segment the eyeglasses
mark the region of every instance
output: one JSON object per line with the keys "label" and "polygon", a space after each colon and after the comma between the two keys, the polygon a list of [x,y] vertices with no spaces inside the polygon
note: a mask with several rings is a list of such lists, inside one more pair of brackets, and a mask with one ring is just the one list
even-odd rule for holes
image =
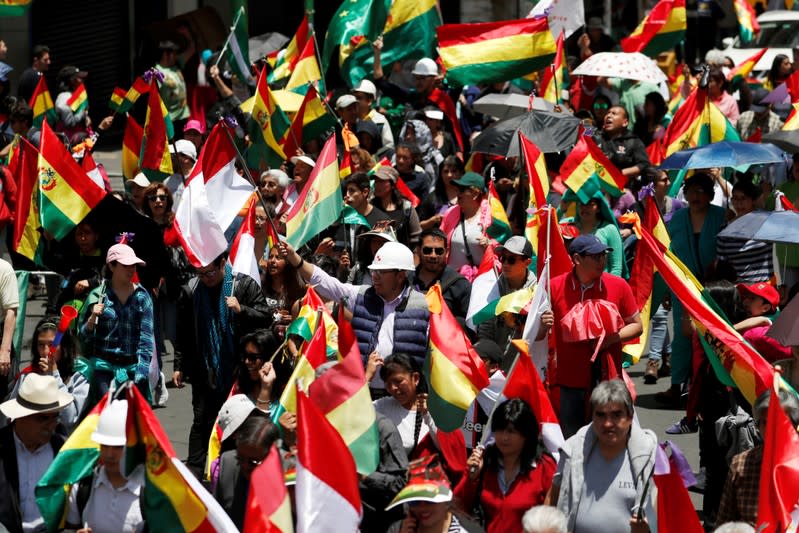
{"label": "eyeglasses", "polygon": [[445,248],[441,247],[422,247],[422,251],[424,255],[431,255],[435,252],[435,255],[441,256],[445,254],[446,250]]}
{"label": "eyeglasses", "polygon": [[215,276],[219,270],[217,269],[210,269],[212,270],[204,271],[197,271],[197,275],[201,277],[210,278],[211,278]]}
{"label": "eyeglasses", "polygon": [[236,457],[237,462],[241,465],[247,465],[252,467],[256,467],[262,464],[264,460],[257,460],[250,458],[243,457],[237,454]]}
{"label": "eyeglasses", "polygon": [[156,195],[151,195],[147,197],[148,200],[152,202],[157,201],[155,200],[162,201],[167,201],[168,197],[168,195],[164,194],[160,194]]}
{"label": "eyeglasses", "polygon": [[263,359],[264,355],[260,353],[254,353],[246,352],[241,355],[242,362],[243,361],[256,361],[259,359]]}
{"label": "eyeglasses", "polygon": [[518,260],[521,260],[521,258],[511,255],[504,255],[499,258],[500,262],[504,264],[506,263],[510,265],[514,265]]}

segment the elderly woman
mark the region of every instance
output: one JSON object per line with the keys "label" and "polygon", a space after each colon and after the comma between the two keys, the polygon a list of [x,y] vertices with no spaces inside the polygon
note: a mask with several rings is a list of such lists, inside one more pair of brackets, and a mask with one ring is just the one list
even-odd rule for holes
{"label": "elderly woman", "polygon": [[[592,422],[582,428],[566,442],[562,449],[559,463],[547,500],[547,504],[556,505],[568,518],[568,531],[590,531],[596,533],[627,531],[642,533],[650,531],[645,516],[654,516],[653,505],[657,492],[650,486],[658,441],[654,432],[642,428],[634,421],[633,401],[623,381],[615,378],[599,384],[592,392],[590,402]],[[638,509],[643,501],[644,509]]]}

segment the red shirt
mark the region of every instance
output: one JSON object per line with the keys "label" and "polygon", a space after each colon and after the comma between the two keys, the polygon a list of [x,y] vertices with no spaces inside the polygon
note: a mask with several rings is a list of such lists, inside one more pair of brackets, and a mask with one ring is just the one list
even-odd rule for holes
{"label": "red shirt", "polygon": [[[522,518],[525,512],[534,506],[543,504],[546,494],[551,486],[557,465],[551,456],[544,454],[537,461],[537,465],[525,474],[519,474],[512,482],[507,493],[503,495],[499,487],[498,472],[493,469],[486,469],[482,475],[482,488],[479,495],[479,502],[485,514],[487,533],[517,533],[522,531]],[[473,509],[477,496],[478,480],[471,481],[465,475],[454,489],[454,496],[459,499],[466,510]]]}
{"label": "red shirt", "polygon": [[[594,351],[591,341],[573,342],[566,342],[563,337],[563,329],[558,327],[559,321],[579,302],[594,299],[603,299],[616,305],[622,318],[626,321],[639,312],[631,289],[623,278],[605,272],[592,286],[583,290],[579,281],[572,271],[551,279],[551,291],[552,307],[555,318],[554,330],[556,338],[557,360],[556,385],[582,389],[589,389],[591,385],[591,357]],[[617,343],[606,348],[613,358],[618,374],[621,375],[622,343]]]}

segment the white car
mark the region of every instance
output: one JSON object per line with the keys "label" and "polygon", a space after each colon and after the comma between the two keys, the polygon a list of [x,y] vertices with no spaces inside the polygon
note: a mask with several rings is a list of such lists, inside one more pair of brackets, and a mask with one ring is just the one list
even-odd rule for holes
{"label": "white car", "polygon": [[760,78],[765,77],[770,69],[776,55],[783,54],[793,61],[793,48],[799,48],[799,11],[766,11],[757,18],[761,30],[759,34],[752,42],[742,43],[739,37],[724,39],[725,48],[721,51],[738,65],[755,54],[763,48],[769,48],[755,66],[753,75]]}

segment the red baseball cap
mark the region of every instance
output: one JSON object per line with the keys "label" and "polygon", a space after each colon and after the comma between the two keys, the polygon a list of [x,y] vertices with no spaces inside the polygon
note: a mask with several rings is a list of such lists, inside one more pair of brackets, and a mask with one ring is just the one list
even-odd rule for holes
{"label": "red baseball cap", "polygon": [[769,303],[776,309],[780,301],[780,296],[776,288],[769,284],[764,282],[754,283],[749,285],[741,283],[737,284],[736,287],[742,297],[749,295],[757,296]]}

